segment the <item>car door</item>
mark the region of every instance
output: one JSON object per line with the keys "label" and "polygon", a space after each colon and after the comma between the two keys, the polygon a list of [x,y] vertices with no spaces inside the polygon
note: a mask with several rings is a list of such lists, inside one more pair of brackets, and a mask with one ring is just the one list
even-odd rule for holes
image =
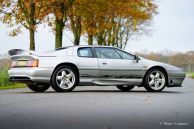
{"label": "car door", "polygon": [[95,56],[93,49],[90,47],[80,47],[79,49],[78,47],[77,53],[78,59],[76,61],[77,63],[76,64],[78,67],[79,68],[80,80],[81,86],[83,83],[83,85],[87,83],[88,85],[88,83],[92,83],[92,80],[98,78],[99,71],[99,67],[97,58]]}
{"label": "car door", "polygon": [[100,69],[99,72],[99,80],[103,80],[107,82],[109,80],[113,82],[114,84],[114,81],[119,82],[117,81],[124,82],[141,82],[142,80],[142,65],[141,61],[137,61],[135,58],[135,56],[125,52],[119,49],[112,48],[106,47],[96,47],[95,50],[97,56]]}

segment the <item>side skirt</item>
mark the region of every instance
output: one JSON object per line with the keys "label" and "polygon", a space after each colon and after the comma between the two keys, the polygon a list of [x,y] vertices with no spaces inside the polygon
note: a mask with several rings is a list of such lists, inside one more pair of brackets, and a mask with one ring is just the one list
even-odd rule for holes
{"label": "side skirt", "polygon": [[93,85],[104,86],[108,86],[123,85],[140,85],[142,83],[143,79],[103,79],[95,78],[97,79],[92,78],[94,79],[80,79],[80,86],[83,85]]}

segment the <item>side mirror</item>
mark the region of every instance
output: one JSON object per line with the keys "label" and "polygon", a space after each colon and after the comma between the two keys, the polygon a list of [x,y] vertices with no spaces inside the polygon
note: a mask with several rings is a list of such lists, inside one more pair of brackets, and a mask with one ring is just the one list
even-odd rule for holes
{"label": "side mirror", "polygon": [[139,58],[136,54],[134,58],[135,58],[135,63],[139,63]]}

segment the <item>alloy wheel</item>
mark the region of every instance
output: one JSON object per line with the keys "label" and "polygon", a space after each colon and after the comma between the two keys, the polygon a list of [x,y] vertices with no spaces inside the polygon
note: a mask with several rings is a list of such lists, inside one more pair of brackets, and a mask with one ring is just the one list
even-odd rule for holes
{"label": "alloy wheel", "polygon": [[162,71],[156,70],[154,71],[153,71],[149,74],[148,81],[149,86],[154,90],[159,90],[163,88],[164,87],[166,82],[164,73],[160,72]]}
{"label": "alloy wheel", "polygon": [[74,73],[69,69],[66,68],[62,69],[57,73],[56,80],[58,86],[63,89],[69,89],[73,87],[75,82],[75,77]]}

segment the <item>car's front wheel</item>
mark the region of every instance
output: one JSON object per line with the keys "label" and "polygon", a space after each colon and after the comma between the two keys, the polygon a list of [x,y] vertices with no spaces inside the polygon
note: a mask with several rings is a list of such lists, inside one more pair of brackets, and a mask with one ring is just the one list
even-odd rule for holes
{"label": "car's front wheel", "polygon": [[124,92],[127,92],[134,88],[135,86],[122,85],[115,86],[117,87],[117,88]]}
{"label": "car's front wheel", "polygon": [[69,92],[73,90],[76,86],[77,84],[78,86],[78,82],[79,80],[78,75],[74,68],[73,68],[70,66],[63,65],[65,66],[60,66],[55,70],[51,79],[51,85],[54,90],[58,92]]}
{"label": "car's front wheel", "polygon": [[50,86],[50,84],[27,84],[27,87],[31,90],[35,92],[43,92],[47,90]]}
{"label": "car's front wheel", "polygon": [[154,92],[159,92],[163,90],[165,88],[167,80],[167,77],[165,73],[162,69],[156,68],[151,70],[147,73],[147,74],[145,78],[145,86],[144,86],[147,91]]}

